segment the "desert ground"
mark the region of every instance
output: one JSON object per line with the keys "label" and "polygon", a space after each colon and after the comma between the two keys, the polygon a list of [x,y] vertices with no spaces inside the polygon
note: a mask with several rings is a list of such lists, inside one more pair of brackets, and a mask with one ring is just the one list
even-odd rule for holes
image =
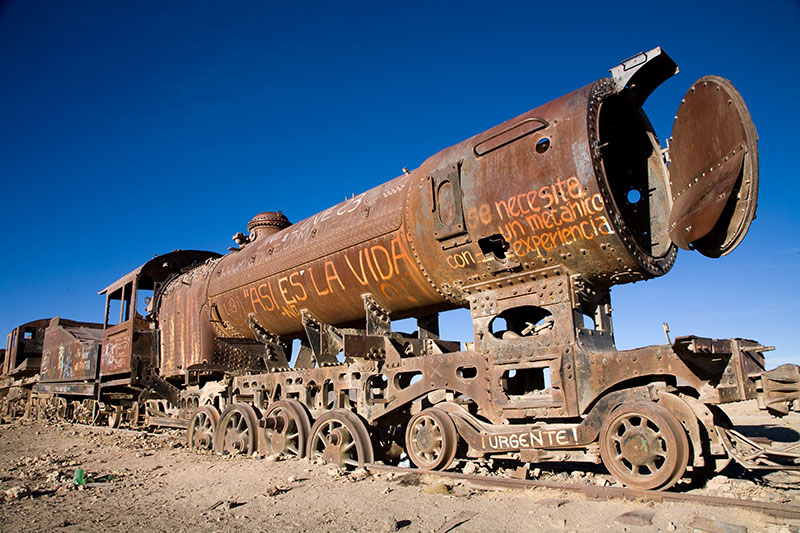
{"label": "desert ground", "polygon": [[[634,501],[599,501],[561,490],[541,489],[491,491],[434,476],[388,473],[344,472],[333,466],[277,457],[231,457],[187,451],[183,431],[138,432],[57,422],[16,420],[0,423],[0,531],[160,531],[172,533],[187,531],[232,532],[269,531],[293,532],[346,531],[460,532],[551,531],[743,531],[800,532],[800,521],[776,518],[743,509],[714,507],[691,503],[658,503]],[[673,489],[691,494],[708,494],[800,506],[800,486],[792,476],[753,476],[732,465],[723,476],[714,477],[703,486],[682,484]],[[794,433],[800,429],[800,414],[777,420],[755,411],[755,406],[746,402],[730,411],[735,423],[750,431]],[[588,472],[567,468],[543,468],[532,471],[541,479],[613,486],[614,480],[597,466]],[[88,483],[77,488],[73,480],[77,469],[84,469]]]}

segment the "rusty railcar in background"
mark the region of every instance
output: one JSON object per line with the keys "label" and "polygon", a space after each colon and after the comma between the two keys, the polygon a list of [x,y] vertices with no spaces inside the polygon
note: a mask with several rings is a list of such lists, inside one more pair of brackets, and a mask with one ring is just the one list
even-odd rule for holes
{"label": "rusty railcar in background", "polygon": [[[188,445],[230,454],[277,453],[318,458],[344,466],[407,460],[424,469],[448,469],[458,462],[487,457],[524,464],[551,462],[602,462],[621,483],[642,488],[669,489],[685,475],[719,472],[733,459],[748,468],[799,469],[800,454],[795,447],[764,446],[735,431],[719,405],[757,398],[759,407],[779,416],[800,408],[800,367],[788,364],[766,372],[763,354],[768,348],[752,340],[680,336],[668,344],[621,351],[614,346],[611,287],[665,275],[673,267],[679,247],[716,258],[729,253],[742,241],[755,215],[758,191],[758,136],[744,101],[728,79],[707,75],[693,84],[677,108],[670,147],[662,148],[641,106],[654,89],[678,71],[675,63],[659,48],[626,60],[601,79],[433,155],[417,168],[293,225],[279,212],[260,213],[248,225],[249,235],[235,234],[238,247],[223,257],[211,252],[174,252],[152,260],[108,287],[95,398],[98,413],[117,426],[126,414],[132,424],[187,426]],[[474,340],[465,345],[439,337],[439,312],[469,308]],[[392,331],[393,320],[416,318],[414,333]]]}
{"label": "rusty railcar in background", "polygon": [[73,418],[86,423],[93,423],[99,416],[99,407],[94,400],[97,395],[98,371],[103,324],[72,321],[56,317],[50,321],[44,333],[41,370],[38,381],[32,389],[40,399],[39,404],[48,413],[54,411],[58,417]]}
{"label": "rusty railcar in background", "polygon": [[6,347],[0,368],[0,415],[17,416],[30,410],[30,392],[33,385],[37,380],[40,371],[45,329],[50,319],[39,319],[21,325],[8,333]]}

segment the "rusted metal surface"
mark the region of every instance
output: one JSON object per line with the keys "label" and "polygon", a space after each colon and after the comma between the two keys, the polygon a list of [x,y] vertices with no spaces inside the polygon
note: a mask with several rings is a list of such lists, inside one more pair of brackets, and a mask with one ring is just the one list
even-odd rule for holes
{"label": "rusted metal surface", "polygon": [[45,334],[42,368],[40,375],[40,382],[52,382],[78,380],[97,380],[97,367],[100,343],[102,336],[102,324],[77,322],[57,317],[51,320]]}
{"label": "rusted metal surface", "polygon": [[34,386],[34,391],[44,393],[59,393],[71,395],[85,395],[90,396],[95,393],[95,386],[98,376],[98,369],[103,324],[77,322],[56,317],[51,320],[45,332],[42,363],[38,384]]}
{"label": "rusted metal surface", "polygon": [[744,237],[755,214],[758,189],[758,164],[757,133],[743,99],[728,80],[715,76],[705,76],[693,84],[680,104],[673,127],[673,143],[670,150],[671,156],[670,179],[674,205],[670,218],[670,237],[681,248],[690,249],[690,245],[705,255],[716,257],[730,253]]}
{"label": "rusted metal surface", "polygon": [[212,364],[216,362],[214,355],[214,339],[212,327],[209,321],[209,310],[205,303],[208,280],[213,270],[213,264],[203,264],[167,284],[161,294],[159,302],[160,356],[159,372],[162,377],[181,376],[191,365]]}

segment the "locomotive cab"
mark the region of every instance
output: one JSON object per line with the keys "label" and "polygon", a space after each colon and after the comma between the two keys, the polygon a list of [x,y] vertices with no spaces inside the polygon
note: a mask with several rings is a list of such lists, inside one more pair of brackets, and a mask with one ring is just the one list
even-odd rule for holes
{"label": "locomotive cab", "polygon": [[153,317],[152,310],[161,288],[170,277],[197,263],[219,256],[215,252],[177,250],[154,258],[110,285],[99,293],[106,296],[106,301],[103,328],[102,352],[100,362],[100,378],[107,386],[127,384],[132,380],[142,376],[146,368],[155,366],[153,343]]}

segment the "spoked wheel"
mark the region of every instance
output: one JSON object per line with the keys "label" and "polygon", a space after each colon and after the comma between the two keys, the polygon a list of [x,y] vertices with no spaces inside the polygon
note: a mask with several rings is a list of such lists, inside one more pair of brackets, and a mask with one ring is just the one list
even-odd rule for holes
{"label": "spoked wheel", "polygon": [[613,411],[600,430],[600,449],[603,462],[611,474],[625,485],[645,489],[667,489],[676,483],[685,471],[689,456],[689,448],[686,434],[677,418],[666,408],[652,402],[640,401],[624,404]]}
{"label": "spoked wheel", "polygon": [[282,400],[271,404],[261,424],[265,428],[264,432],[267,449],[270,455],[283,454],[299,457],[305,456],[308,437],[311,431],[310,419],[304,407],[297,400]]}
{"label": "spoked wheel", "polygon": [[320,459],[327,463],[332,463],[344,468],[355,468],[374,461],[373,450],[368,431],[359,417],[346,409],[337,408],[326,412],[315,422],[311,430],[311,436],[307,448],[307,456],[313,460]]}
{"label": "spoked wheel", "polygon": [[71,416],[70,409],[69,410],[70,405],[65,398],[59,397],[57,400],[56,415],[59,420],[67,420]]}
{"label": "spoked wheel", "polygon": [[115,406],[111,406],[113,410],[107,414],[107,423],[110,428],[119,428],[121,424],[123,411],[122,406],[119,405]]}
{"label": "spoked wheel", "polygon": [[39,399],[39,406],[38,415],[39,419],[48,420],[52,420],[56,418],[57,410],[57,398],[49,398],[45,399]]}
{"label": "spoked wheel", "polygon": [[214,451],[218,453],[235,455],[240,454],[248,455],[254,453],[256,446],[255,436],[257,425],[257,417],[253,408],[245,404],[236,404],[226,407],[219,419],[214,437]]}
{"label": "spoked wheel", "polygon": [[100,425],[104,422],[103,417],[106,416],[106,413],[103,406],[97,401],[91,400],[91,418],[89,424],[92,425]]}
{"label": "spoked wheel", "polygon": [[455,457],[458,441],[458,436],[454,422],[445,412],[437,408],[429,408],[413,416],[407,425],[405,441],[407,454],[412,462],[421,469],[438,470],[443,470],[449,467]]}
{"label": "spoked wheel", "polygon": [[141,417],[142,412],[141,405],[138,401],[134,401],[130,408],[128,412],[129,420],[129,424],[131,428],[139,428],[142,422]]}
{"label": "spoked wheel", "polygon": [[206,405],[199,408],[191,418],[187,430],[187,445],[189,449],[200,450],[212,450],[214,443],[214,438],[220,415],[216,408],[210,405]]}

